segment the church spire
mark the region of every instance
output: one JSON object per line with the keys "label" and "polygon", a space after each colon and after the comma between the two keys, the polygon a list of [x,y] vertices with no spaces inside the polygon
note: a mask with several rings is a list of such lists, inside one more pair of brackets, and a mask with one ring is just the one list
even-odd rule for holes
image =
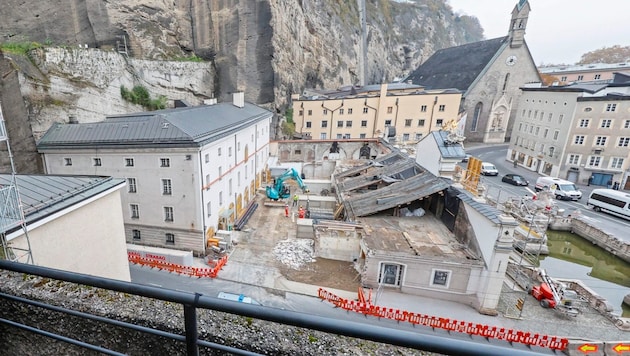
{"label": "church spire", "polygon": [[529,13],[531,9],[528,0],[520,0],[515,6],[512,12],[512,16],[509,30],[508,35],[510,38],[510,47],[519,47],[523,44],[526,27]]}

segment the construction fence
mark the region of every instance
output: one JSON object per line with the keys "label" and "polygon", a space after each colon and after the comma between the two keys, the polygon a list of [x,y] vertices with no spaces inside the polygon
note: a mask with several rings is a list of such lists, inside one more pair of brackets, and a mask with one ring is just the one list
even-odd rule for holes
{"label": "construction fence", "polygon": [[359,290],[359,301],[350,300],[342,298],[321,288],[317,291],[320,299],[328,301],[338,307],[351,311],[380,318],[386,318],[400,322],[408,322],[412,324],[417,325],[480,336],[486,338],[490,338],[557,350],[563,350],[567,348],[568,344],[568,339],[554,336],[543,335],[474,323],[410,312],[398,309],[389,308],[373,305],[367,300],[361,297],[363,291]]}
{"label": "construction fence", "polygon": [[132,253],[128,253],[128,258],[129,262],[140,265],[185,275],[201,278],[213,278],[217,277],[218,273],[227,262],[227,256],[224,256],[216,261],[210,268],[204,268],[180,265],[167,262],[138,256]]}

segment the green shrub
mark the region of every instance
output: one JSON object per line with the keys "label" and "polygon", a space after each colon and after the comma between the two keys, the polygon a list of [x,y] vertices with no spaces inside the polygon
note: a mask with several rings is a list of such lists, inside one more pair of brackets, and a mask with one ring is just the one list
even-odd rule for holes
{"label": "green shrub", "polygon": [[160,96],[152,100],[148,91],[145,87],[140,85],[136,85],[131,91],[124,86],[120,87],[121,96],[125,101],[130,102],[134,104],[142,105],[146,109],[150,111],[158,110],[166,108],[167,98],[164,96]]}

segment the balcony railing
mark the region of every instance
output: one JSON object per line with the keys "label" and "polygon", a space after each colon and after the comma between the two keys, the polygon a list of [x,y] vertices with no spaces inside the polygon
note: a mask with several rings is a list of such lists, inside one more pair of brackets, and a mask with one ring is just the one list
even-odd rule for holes
{"label": "balcony railing", "polygon": [[[182,306],[185,331],[183,335],[85,312],[67,307],[61,307],[27,297],[7,293],[0,284],[0,304],[9,303],[23,305],[24,309],[29,308],[48,310],[77,318],[82,321],[103,323],[141,333],[143,335],[164,338],[181,343],[186,355],[199,355],[200,350],[207,354],[209,349],[239,355],[252,355],[256,353],[241,347],[200,340],[197,314],[198,309],[206,309],[313,330],[386,344],[450,355],[540,355],[532,350],[500,345],[494,345],[477,341],[440,335],[427,334],[319,316],[262,306],[234,302],[194,293],[166,289],[63,271],[4,260],[0,260],[0,271],[5,270],[88,286],[178,304]],[[109,348],[82,341],[72,335],[62,335],[53,331],[45,330],[46,323],[31,325],[15,320],[11,320],[11,316],[0,310],[0,323],[7,329],[15,328],[86,349],[110,355],[125,355],[127,345],[122,341]],[[0,339],[11,337],[11,333],[4,335],[0,334]],[[103,338],[107,338],[109,334],[104,331]],[[112,345],[112,340],[108,340],[108,345]]]}

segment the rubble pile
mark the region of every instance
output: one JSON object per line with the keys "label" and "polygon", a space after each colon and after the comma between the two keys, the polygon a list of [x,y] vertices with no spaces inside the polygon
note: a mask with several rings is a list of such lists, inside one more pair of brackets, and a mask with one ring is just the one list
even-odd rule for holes
{"label": "rubble pile", "polygon": [[279,242],[275,247],[273,251],[276,258],[282,263],[296,270],[300,270],[302,266],[308,263],[315,262],[313,257],[314,251],[313,247],[315,242],[311,239],[287,239]]}

